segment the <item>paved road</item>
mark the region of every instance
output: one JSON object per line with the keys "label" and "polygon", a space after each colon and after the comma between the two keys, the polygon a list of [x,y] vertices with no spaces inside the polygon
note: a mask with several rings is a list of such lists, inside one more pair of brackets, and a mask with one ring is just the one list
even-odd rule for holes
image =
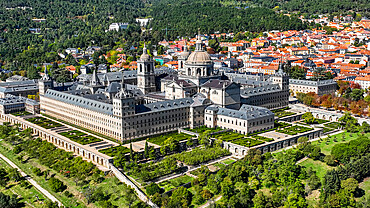
{"label": "paved road", "polygon": [[39,185],[38,183],[25,173],[16,165],[6,157],[0,153],[0,157],[12,167],[17,169],[23,177],[27,180],[44,195],[51,200],[51,201],[56,202],[60,205],[58,206],[62,206],[63,204],[51,194],[46,190]]}

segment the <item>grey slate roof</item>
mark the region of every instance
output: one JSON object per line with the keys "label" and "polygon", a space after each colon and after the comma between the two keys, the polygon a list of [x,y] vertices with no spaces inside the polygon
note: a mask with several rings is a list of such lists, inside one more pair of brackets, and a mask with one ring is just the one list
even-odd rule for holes
{"label": "grey slate roof", "polygon": [[300,85],[311,86],[319,86],[332,85],[337,83],[332,79],[328,80],[320,80],[316,81],[308,80],[289,79],[289,83],[292,84]]}
{"label": "grey slate roof", "polygon": [[278,92],[282,90],[278,84],[270,84],[272,85],[259,86],[261,87],[247,88],[241,89],[240,93],[242,97],[252,96],[264,94]]}
{"label": "grey slate roof", "polygon": [[105,103],[75,95],[48,89],[44,96],[48,98],[56,100],[81,107],[84,108],[102,113],[113,115],[113,106],[110,104]]}
{"label": "grey slate roof", "polygon": [[230,109],[226,108],[222,108],[215,105],[211,105],[205,109],[208,110],[214,111],[219,115],[227,116],[232,118],[236,118],[246,120],[250,120],[264,117],[268,116],[272,116],[274,115],[271,111],[266,108],[255,106],[247,105],[243,104],[239,110]]}
{"label": "grey slate roof", "polygon": [[193,98],[184,98],[180,99],[170,100],[158,102],[148,104],[138,105],[136,107],[136,113],[155,112],[162,111],[166,110],[173,109],[188,107],[194,102]]}

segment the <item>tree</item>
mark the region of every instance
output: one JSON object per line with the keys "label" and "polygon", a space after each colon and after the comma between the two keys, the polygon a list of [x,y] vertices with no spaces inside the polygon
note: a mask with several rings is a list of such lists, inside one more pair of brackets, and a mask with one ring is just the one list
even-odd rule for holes
{"label": "tree", "polygon": [[133,204],[137,199],[137,197],[133,189],[129,188],[127,188],[124,193],[123,199],[124,197],[125,201],[125,204],[130,208],[131,208]]}
{"label": "tree", "polygon": [[353,193],[351,194],[355,193],[355,192],[359,185],[357,180],[353,178],[349,178],[345,180],[342,180],[341,183],[341,188],[347,191],[349,192],[347,193]]}
{"label": "tree", "polygon": [[59,208],[59,206],[57,202],[52,202],[52,201],[48,199],[48,200],[45,201],[42,207],[45,208]]}
{"label": "tree", "polygon": [[298,66],[294,66],[290,71],[290,77],[293,79],[305,79],[305,73],[306,73],[304,69]]}
{"label": "tree", "polygon": [[16,195],[11,195],[11,196],[3,194],[5,193],[0,192],[0,207],[9,208],[16,208],[21,207],[19,203],[20,199],[19,198],[18,200]]}
{"label": "tree", "polygon": [[27,70],[27,77],[30,79],[39,79],[40,77],[39,73],[36,67],[32,66],[30,66]]}
{"label": "tree", "polygon": [[149,184],[146,188],[146,193],[150,195],[153,195],[157,193],[160,193],[161,190],[159,186],[155,183],[153,183]]}
{"label": "tree", "polygon": [[210,142],[209,135],[207,134],[211,131],[208,130],[204,132],[199,134],[198,138],[199,144],[204,145],[206,147],[208,147]]}
{"label": "tree", "polygon": [[66,187],[63,182],[58,179],[54,177],[53,177],[49,179],[48,183],[52,191],[57,192],[61,192],[65,190],[66,188]]}
{"label": "tree", "polygon": [[186,207],[190,205],[192,200],[192,196],[191,192],[190,192],[184,187],[182,186],[173,191],[172,195],[169,202],[169,207],[178,207],[178,205],[181,205]]}
{"label": "tree", "polygon": [[364,99],[363,95],[363,91],[360,89],[353,89],[350,95],[351,99],[356,101]]}
{"label": "tree", "polygon": [[13,168],[9,170],[8,174],[9,178],[10,178],[16,182],[20,181],[22,178],[22,177],[16,168]]}
{"label": "tree", "polygon": [[287,200],[284,204],[284,208],[303,208],[307,207],[306,199],[296,193],[293,193],[288,195]]}

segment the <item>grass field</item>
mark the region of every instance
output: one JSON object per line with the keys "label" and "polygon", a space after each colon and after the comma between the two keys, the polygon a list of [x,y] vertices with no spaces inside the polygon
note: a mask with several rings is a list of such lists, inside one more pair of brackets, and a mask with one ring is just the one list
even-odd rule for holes
{"label": "grass field", "polygon": [[182,176],[165,181],[158,184],[161,189],[162,187],[165,191],[166,192],[171,190],[184,184],[191,182],[194,178],[187,175],[183,175],[185,176]]}
{"label": "grass field", "polygon": [[317,176],[321,179],[323,178],[327,171],[332,169],[335,167],[331,167],[320,161],[319,160],[315,161],[314,160],[310,158],[300,163],[300,165],[309,168],[307,167],[311,167],[314,171],[316,171]]}
{"label": "grass field", "polygon": [[236,161],[236,160],[230,158],[222,161],[221,162],[227,165],[229,165]]}
{"label": "grass field", "polygon": [[[323,139],[323,141],[316,141],[312,143],[320,146],[322,153],[324,153],[326,155],[330,155],[331,150],[336,144],[348,142],[350,141],[358,138],[358,135],[354,133],[342,133],[334,135],[333,135],[326,139]],[[370,137],[370,133],[367,134],[367,136]],[[343,141],[343,134],[345,135]],[[336,139],[336,142],[333,140]]]}
{"label": "grass field", "polygon": [[[0,192],[1,192],[7,195],[12,195],[14,194],[21,198],[20,202],[25,204],[24,205],[27,207],[32,207],[41,208],[42,206],[42,202],[47,198],[43,196],[43,194],[39,192],[36,188],[29,183],[29,187],[22,187],[19,182],[15,183],[17,182],[10,181],[6,187],[0,187]],[[7,170],[11,168],[6,162],[1,159],[0,160],[0,166],[1,168],[5,168]]]}
{"label": "grass field", "polygon": [[194,137],[183,133],[170,133],[168,134],[163,134],[158,136],[152,137],[147,140],[148,142],[162,146],[166,140],[172,137],[175,140],[179,142]]}

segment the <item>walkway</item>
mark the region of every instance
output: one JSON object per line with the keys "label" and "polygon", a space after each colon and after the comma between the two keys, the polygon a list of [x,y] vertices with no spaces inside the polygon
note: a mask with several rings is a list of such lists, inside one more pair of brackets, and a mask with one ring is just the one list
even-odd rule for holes
{"label": "walkway", "polygon": [[211,199],[207,201],[208,202],[204,204],[200,206],[198,207],[200,208],[205,208],[211,205],[211,203],[213,203],[218,201],[222,198],[222,194],[221,196],[219,196],[215,199]]}
{"label": "walkway", "polygon": [[25,173],[17,166],[11,161],[6,157],[0,153],[0,157],[12,167],[17,169],[20,173],[22,177],[23,177],[27,180],[36,188],[44,195],[52,201],[55,202],[57,202],[59,206],[63,206],[63,204],[51,194],[46,190],[39,185],[38,183]]}
{"label": "walkway", "polygon": [[158,184],[164,181],[170,180],[171,179],[176,178],[183,175],[187,174],[189,172],[190,174],[190,172],[200,168],[203,166],[206,166],[214,164],[220,162],[220,161],[228,159],[233,157],[233,155],[228,155],[230,156],[223,157],[216,160],[213,160],[213,161],[206,164],[202,164],[192,168],[188,169],[186,172],[170,176],[155,182],[156,183]]}

